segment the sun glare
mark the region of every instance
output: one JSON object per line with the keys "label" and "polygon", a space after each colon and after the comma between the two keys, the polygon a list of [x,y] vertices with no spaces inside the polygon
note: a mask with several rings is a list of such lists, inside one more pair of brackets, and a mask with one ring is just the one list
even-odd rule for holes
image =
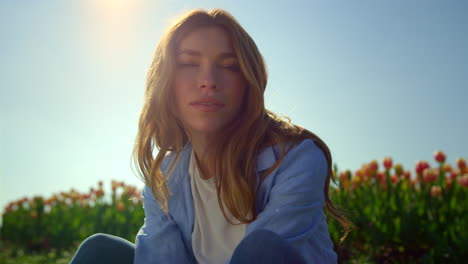
{"label": "sun glare", "polygon": [[127,54],[135,33],[133,29],[137,26],[139,14],[142,10],[144,5],[144,0],[86,0],[81,3],[86,17],[84,34],[85,34],[84,40],[87,46],[93,50],[93,54],[95,54],[103,59],[112,61],[116,58],[115,54],[119,54],[120,59]]}

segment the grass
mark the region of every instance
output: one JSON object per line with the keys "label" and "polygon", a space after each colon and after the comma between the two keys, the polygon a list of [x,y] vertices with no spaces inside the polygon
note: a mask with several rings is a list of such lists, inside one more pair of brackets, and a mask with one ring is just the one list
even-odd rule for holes
{"label": "grass", "polygon": [[6,247],[0,240],[0,263],[5,264],[69,264],[74,254],[74,251],[65,251],[59,254],[54,250],[46,253],[46,252],[35,253],[27,252],[21,249],[16,249]]}

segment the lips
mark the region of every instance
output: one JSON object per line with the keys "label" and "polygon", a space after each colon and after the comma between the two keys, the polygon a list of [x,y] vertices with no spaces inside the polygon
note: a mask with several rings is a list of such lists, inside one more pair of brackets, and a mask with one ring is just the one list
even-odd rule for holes
{"label": "lips", "polygon": [[194,107],[196,109],[205,112],[215,112],[219,110],[224,107],[224,104],[217,100],[213,98],[204,98],[199,100],[191,102],[190,105]]}

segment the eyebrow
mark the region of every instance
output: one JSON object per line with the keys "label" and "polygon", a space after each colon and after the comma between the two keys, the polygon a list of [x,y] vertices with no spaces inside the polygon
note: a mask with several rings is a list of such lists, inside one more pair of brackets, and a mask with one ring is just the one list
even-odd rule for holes
{"label": "eyebrow", "polygon": [[[193,50],[189,49],[182,49],[184,50],[179,50],[177,53],[177,55],[187,54],[188,55],[195,56],[199,57],[202,54],[198,51]],[[237,58],[237,56],[232,52],[222,52],[216,57],[219,59],[233,58]]]}

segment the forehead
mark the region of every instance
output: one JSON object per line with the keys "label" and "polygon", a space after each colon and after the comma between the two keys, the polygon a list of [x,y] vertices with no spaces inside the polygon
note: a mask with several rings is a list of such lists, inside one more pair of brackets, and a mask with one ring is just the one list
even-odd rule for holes
{"label": "forehead", "polygon": [[177,48],[177,54],[190,54],[190,52],[185,52],[188,50],[195,51],[203,55],[216,55],[222,53],[232,53],[233,51],[232,44],[229,36],[227,32],[223,28],[217,27],[202,27],[204,28],[199,28],[187,34],[180,42]]}

